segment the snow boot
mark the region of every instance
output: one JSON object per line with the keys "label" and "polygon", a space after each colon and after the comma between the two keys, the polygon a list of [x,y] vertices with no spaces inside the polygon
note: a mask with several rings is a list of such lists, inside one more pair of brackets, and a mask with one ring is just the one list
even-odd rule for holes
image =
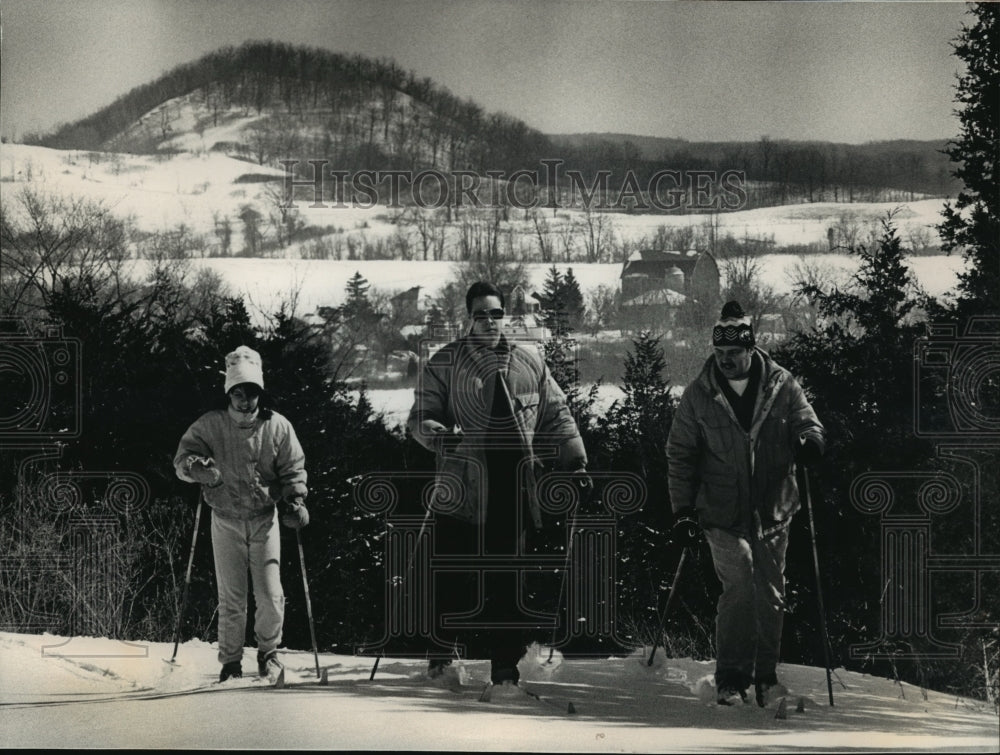
{"label": "snow boot", "polygon": [[452,660],[449,658],[439,659],[431,659],[428,664],[427,673],[428,678],[435,679],[443,675],[448,667],[452,664]]}
{"label": "snow boot", "polygon": [[258,673],[260,677],[264,677],[269,676],[269,666],[275,667],[275,674],[283,667],[278,659],[276,650],[272,650],[266,653],[258,651],[257,657],[258,669]]}
{"label": "snow boot", "polygon": [[717,695],[717,703],[721,705],[731,705],[730,698],[738,695],[745,704],[748,699],[746,691],[750,685],[750,679],[749,675],[736,671],[728,670],[717,670],[715,676]]}
{"label": "snow boot", "polygon": [[491,682],[495,685],[502,685],[506,683],[516,686],[519,680],[519,670],[515,667],[501,667],[491,666]]}
{"label": "snow boot", "polygon": [[786,687],[779,682],[775,672],[757,677],[754,682],[756,702],[761,707],[766,707],[768,703],[779,697],[787,695],[788,691]]}
{"label": "snow boot", "polygon": [[717,703],[720,705],[732,705],[730,699],[738,694],[744,703],[748,702],[748,698],[746,690],[730,687],[722,687],[717,690]]}
{"label": "snow boot", "polygon": [[242,678],[242,673],[241,662],[237,660],[226,663],[222,666],[219,681],[223,682],[231,678]]}

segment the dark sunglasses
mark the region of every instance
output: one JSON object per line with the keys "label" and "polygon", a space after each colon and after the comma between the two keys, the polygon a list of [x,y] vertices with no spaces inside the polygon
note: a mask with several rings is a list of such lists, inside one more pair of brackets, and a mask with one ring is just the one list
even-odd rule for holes
{"label": "dark sunglasses", "polygon": [[478,321],[485,321],[488,319],[495,321],[503,320],[505,314],[504,310],[499,308],[486,310],[478,310],[472,313],[473,320]]}

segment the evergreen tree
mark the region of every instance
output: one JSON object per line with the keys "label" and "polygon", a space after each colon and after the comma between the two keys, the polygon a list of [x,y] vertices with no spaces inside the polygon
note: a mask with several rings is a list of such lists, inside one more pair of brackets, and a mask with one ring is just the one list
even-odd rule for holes
{"label": "evergreen tree", "polygon": [[968,268],[959,277],[959,295],[955,312],[960,316],[997,311],[1000,300],[1000,185],[996,171],[1000,140],[1000,6],[994,3],[976,3],[970,9],[976,20],[971,26],[964,26],[955,44],[955,54],[965,63],[966,71],[959,76],[956,99],[962,106],[958,113],[961,124],[960,135],[946,150],[955,167],[952,174],[965,184],[955,202],[946,204],[943,223],[938,227],[945,251],[961,249]]}
{"label": "evergreen tree", "polygon": [[[913,425],[913,346],[924,327],[915,321],[917,312],[931,304],[915,285],[890,215],[882,221],[882,233],[873,244],[848,250],[859,259],[859,268],[847,290],[824,290],[813,284],[799,289],[819,311],[816,327],[798,334],[774,351],[775,360],[790,370],[802,384],[827,432],[827,449],[822,463],[809,470],[820,553],[837,553],[837,561],[853,567],[823,569],[823,580],[829,587],[826,612],[834,652],[871,639],[880,621],[881,599],[888,586],[880,583],[882,542],[878,520],[851,505],[851,491],[854,481],[864,472],[901,470],[914,475],[932,468],[933,449],[928,442],[915,436]],[[789,606],[783,652],[802,657],[804,662],[822,663],[814,597],[814,575],[805,516],[794,519],[787,569]]]}
{"label": "evergreen tree", "polygon": [[584,298],[579,283],[573,273],[572,268],[567,268],[563,281],[563,298],[569,326],[574,330],[579,330],[585,318],[585,309]]}
{"label": "evergreen tree", "polygon": [[565,275],[560,274],[554,264],[549,270],[544,284],[541,301],[545,316],[546,327],[556,336],[578,330],[582,324],[585,313],[584,299],[578,281],[569,267]]}
{"label": "evergreen tree", "polygon": [[378,317],[368,295],[370,284],[357,270],[346,285],[347,299],[340,309],[340,314],[344,321],[357,329],[371,324]]}
{"label": "evergreen tree", "polygon": [[[638,476],[646,499],[644,506],[633,514],[618,517],[618,584],[620,612],[634,627],[636,642],[648,642],[657,623],[657,607],[663,589],[677,563],[678,550],[670,547],[670,527],[673,521],[667,489],[667,462],[665,449],[676,406],[666,372],[666,361],[660,339],[645,330],[635,338],[624,362],[623,400],[615,402],[597,423],[593,447],[596,467],[611,472],[623,472],[633,479]],[[695,577],[682,586],[683,600],[691,607],[704,583]],[[707,613],[710,607],[707,603],[699,613]]]}
{"label": "evergreen tree", "polygon": [[931,300],[921,293],[906,263],[901,241],[890,216],[882,221],[882,235],[870,246],[861,245],[848,251],[861,259],[849,289],[825,291],[816,285],[806,285],[800,290],[818,310],[820,326],[799,334],[776,351],[776,359],[791,370],[815,395],[814,407],[830,432],[832,459],[843,455],[842,463],[850,465],[875,463],[882,469],[893,463],[908,465],[927,457],[928,447],[913,437],[912,396],[912,352],[914,339],[923,333],[923,325],[914,322],[917,311],[934,306]]}
{"label": "evergreen tree", "polygon": [[345,287],[347,294],[347,300],[344,306],[344,311],[346,316],[353,316],[367,311],[371,306],[368,297],[369,283],[357,270],[354,275],[350,278]]}
{"label": "evergreen tree", "polygon": [[543,293],[541,297],[541,302],[545,318],[545,324],[554,337],[570,332],[565,310],[564,291],[564,284],[563,279],[557,268],[553,265],[548,271],[543,287]]}

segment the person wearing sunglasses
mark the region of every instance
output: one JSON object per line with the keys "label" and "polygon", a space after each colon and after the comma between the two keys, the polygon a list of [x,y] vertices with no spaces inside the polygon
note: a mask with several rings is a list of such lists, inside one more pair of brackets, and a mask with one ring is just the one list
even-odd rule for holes
{"label": "person wearing sunglasses", "polygon": [[[539,474],[549,468],[568,473],[582,491],[593,488],[586,471],[587,455],[576,423],[567,405],[565,394],[552,377],[537,345],[510,340],[504,335],[505,297],[495,284],[481,280],[467,289],[468,333],[438,350],[425,364],[420,374],[407,426],[416,441],[436,455],[436,476],[431,508],[435,511],[435,553],[474,554],[490,558],[490,565],[509,558],[515,566],[518,554],[524,554],[529,531],[538,532],[544,525],[537,487]],[[526,651],[526,632],[508,626],[520,619],[515,571],[479,574],[441,575],[433,612],[438,617],[459,613],[474,614],[480,630],[455,633],[450,640],[463,643],[470,657],[490,657],[493,684],[518,684],[518,663]],[[427,672],[432,678],[443,673],[451,659],[432,659]],[[436,625],[438,638],[449,635],[440,619]]]}

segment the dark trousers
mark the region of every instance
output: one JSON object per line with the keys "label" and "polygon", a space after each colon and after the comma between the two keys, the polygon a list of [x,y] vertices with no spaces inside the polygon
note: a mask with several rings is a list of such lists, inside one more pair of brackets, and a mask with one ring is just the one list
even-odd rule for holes
{"label": "dark trousers", "polygon": [[[488,495],[487,519],[483,525],[467,523],[445,516],[438,516],[435,521],[434,551],[436,555],[461,555],[469,557],[484,556],[495,558],[511,557],[511,570],[504,570],[503,566],[478,572],[462,571],[440,571],[435,574],[435,615],[437,619],[436,633],[439,638],[465,645],[468,658],[490,658],[494,669],[514,669],[525,652],[528,630],[508,625],[524,618],[518,607],[519,584],[515,556],[519,551],[518,545],[523,539],[526,520],[517,513],[524,508],[515,473],[518,455],[503,451],[487,453]],[[448,613],[453,621],[460,621],[464,627],[447,626]]]}

